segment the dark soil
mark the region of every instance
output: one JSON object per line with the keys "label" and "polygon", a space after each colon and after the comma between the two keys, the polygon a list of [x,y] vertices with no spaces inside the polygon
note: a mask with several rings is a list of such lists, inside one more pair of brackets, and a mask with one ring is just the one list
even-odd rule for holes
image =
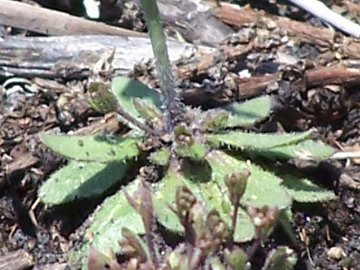
{"label": "dark soil", "polygon": [[[0,255],[5,255],[12,251],[24,250],[33,257],[34,265],[32,269],[67,269],[67,253],[71,247],[79,245],[83,233],[80,227],[102,197],[95,200],[80,201],[51,210],[42,204],[37,204],[37,189],[50,173],[62,166],[65,161],[54,155],[39,142],[38,134],[42,131],[54,129],[64,132],[74,131],[101,121],[104,117],[93,112],[87,104],[82,81],[58,82],[56,88],[32,88],[33,84],[29,81],[17,81],[18,90],[10,91],[11,85],[0,90],[0,247]],[[258,251],[253,259],[254,269],[260,269],[266,255],[272,247],[279,245],[289,245],[298,251],[299,260],[296,269],[360,269],[360,160],[348,160],[339,162],[327,162],[315,167],[301,164],[303,171],[320,184],[334,190],[339,196],[338,200],[326,203],[309,205],[295,205],[293,226],[298,242],[293,244],[279,229],[275,231],[272,238]],[[272,117],[255,129],[265,131],[274,131],[281,130],[292,131],[307,130],[314,127],[318,130],[317,136],[335,147],[360,151],[360,101],[358,87],[336,90],[324,87],[302,92],[280,81],[281,89],[274,96],[276,103]],[[273,46],[249,53],[246,59],[227,59],[221,56],[214,69],[210,69],[200,77],[195,75],[179,83],[184,88],[196,84],[206,90],[210,86],[219,87],[227,74],[213,75],[221,67],[226,67],[226,72],[238,72],[246,67],[252,75],[275,73],[283,67],[273,59],[277,51],[287,52],[299,61],[300,77],[303,72],[300,61],[320,59],[324,54],[315,45],[301,44],[290,48],[283,46]],[[239,1],[243,3],[248,2],[255,8],[263,9],[272,14],[283,15],[319,26],[321,22],[296,8],[285,5],[288,3],[272,4],[276,1]],[[144,30],[144,26],[139,14],[129,12],[122,25],[137,30]],[[133,73],[140,79],[145,79],[156,85],[149,65]],[[59,8],[78,15],[83,10],[73,10],[74,7],[63,5]],[[329,254],[329,250],[334,247],[342,248],[339,257]],[[177,67],[184,67],[195,59],[183,59]],[[114,22],[116,18],[109,14],[104,17]],[[240,29],[238,38],[245,33],[247,29]],[[224,44],[234,43],[234,37]],[[1,78],[4,86],[8,78]]]}

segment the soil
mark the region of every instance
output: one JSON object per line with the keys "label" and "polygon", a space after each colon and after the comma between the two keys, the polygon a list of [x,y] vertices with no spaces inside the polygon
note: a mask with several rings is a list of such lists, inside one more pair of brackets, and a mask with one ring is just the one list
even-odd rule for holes
{"label": "soil", "polygon": [[[64,132],[75,132],[101,122],[112,117],[97,114],[88,107],[84,90],[85,81],[53,81],[56,87],[39,88],[33,87],[33,82],[18,78],[12,82],[5,78],[1,78],[2,88],[0,95],[0,256],[6,257],[14,251],[22,250],[31,257],[27,267],[14,269],[68,269],[66,255],[70,248],[77,245],[81,240],[83,231],[81,226],[99,201],[103,199],[80,201],[57,208],[48,208],[37,201],[37,191],[40,184],[54,171],[63,165],[65,161],[55,155],[39,142],[38,133],[50,129]],[[300,43],[289,48],[270,33],[263,42],[267,45],[271,40],[271,45],[261,46],[241,57],[231,59],[223,55],[226,47],[239,45],[245,37],[252,43],[254,38],[246,34],[254,30],[254,26],[238,30],[238,34],[228,39],[218,52],[218,62],[205,72],[181,78],[180,87],[186,89],[192,86],[208,91],[209,86],[219,90],[229,72],[235,73],[247,67],[252,75],[274,74],[280,70],[283,75],[278,82],[282,89],[273,93],[275,103],[273,115],[265,122],[255,128],[260,131],[275,131],[279,130],[294,131],[316,128],[318,132],[316,136],[333,146],[340,149],[360,151],[360,96],[358,86],[320,87],[302,90],[302,84],[296,88],[291,80],[287,80],[286,69],[274,60],[277,52],[294,57],[297,63],[291,70],[303,78],[306,67],[304,63],[308,60],[322,62],[325,54],[318,46],[307,43]],[[296,245],[283,235],[283,231],[277,230],[263,248],[258,250],[253,260],[253,269],[260,269],[266,255],[273,246],[286,245],[293,247],[297,251],[299,259],[296,269],[360,269],[360,160],[349,159],[345,161],[329,161],[314,167],[310,164],[300,164],[306,174],[320,184],[334,190],[340,197],[336,201],[310,205],[296,204],[293,209],[294,213],[293,227],[297,240]],[[238,1],[242,4],[250,3],[253,8],[264,10],[270,14],[284,16],[303,21],[312,25],[324,27],[320,21],[284,1]],[[150,65],[138,67],[132,74],[139,79],[157,85],[151,70],[154,66]],[[144,30],[143,23],[137,12],[131,23],[132,13],[128,12],[126,18],[128,27],[137,30]],[[183,59],[177,63],[178,75],[188,68],[201,57],[196,55],[191,58]],[[74,14],[79,13],[70,6],[63,5],[58,8]],[[325,1],[330,7],[340,1]],[[122,128],[117,126],[112,132],[117,132]],[[15,28],[11,33],[18,34]],[[347,16],[351,17],[351,12],[347,12]]]}

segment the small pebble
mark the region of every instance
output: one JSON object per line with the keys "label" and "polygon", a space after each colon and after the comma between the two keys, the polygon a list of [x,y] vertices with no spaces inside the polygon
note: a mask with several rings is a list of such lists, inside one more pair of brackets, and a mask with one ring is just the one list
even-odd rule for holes
{"label": "small pebble", "polygon": [[332,259],[339,260],[345,257],[346,255],[344,251],[341,247],[331,247],[327,252],[327,256]]}

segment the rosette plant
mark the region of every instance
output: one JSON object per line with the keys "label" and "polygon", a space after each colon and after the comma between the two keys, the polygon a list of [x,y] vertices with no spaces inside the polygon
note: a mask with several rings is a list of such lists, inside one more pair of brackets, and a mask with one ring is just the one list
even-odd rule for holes
{"label": "rosette plant", "polygon": [[[38,194],[43,203],[53,206],[68,203],[72,201],[99,196],[116,184],[123,183],[118,192],[104,200],[90,217],[82,246],[75,253],[78,258],[85,258],[96,250],[109,259],[113,253],[130,251],[124,244],[125,239],[132,239],[133,243],[141,243],[137,236],[153,234],[155,225],[160,226],[173,233],[188,236],[189,230],[181,211],[176,211],[182,205],[177,192],[184,188],[189,191],[200,212],[207,216],[215,215],[230,232],[232,243],[249,241],[258,236],[258,226],[247,209],[276,209],[281,213],[288,213],[293,201],[309,203],[335,199],[333,192],[325,189],[302,177],[275,169],[274,161],[285,163],[293,159],[305,159],[317,162],[329,158],[335,150],[319,141],[311,140],[312,132],[280,134],[270,133],[261,134],[245,131],[248,127],[268,117],[271,112],[271,97],[264,96],[243,102],[237,102],[218,108],[206,110],[191,107],[184,104],[174,82],[164,37],[155,0],[142,0],[155,58],[160,89],[154,90],[139,82],[125,77],[116,77],[105,91],[102,84],[93,83],[90,87],[92,95],[91,105],[100,112],[117,112],[120,119],[129,127],[130,131],[120,136],[100,135],[77,136],[62,134],[41,134],[42,142],[58,154],[68,159],[68,163],[50,176],[41,187]],[[145,186],[150,195],[137,197],[139,186]],[[127,175],[140,167],[138,176],[129,182]],[[160,251],[155,248],[150,248],[150,258]],[[154,241],[148,238],[150,247],[154,247]],[[144,208],[151,214],[145,218]],[[148,200],[148,207],[139,207]],[[191,203],[184,208],[189,209],[195,205]],[[130,250],[144,250],[138,246]],[[235,179],[242,179],[237,185]],[[245,173],[246,177],[236,177]],[[221,241],[228,242],[224,236]],[[168,269],[186,269],[182,268],[163,268]]]}

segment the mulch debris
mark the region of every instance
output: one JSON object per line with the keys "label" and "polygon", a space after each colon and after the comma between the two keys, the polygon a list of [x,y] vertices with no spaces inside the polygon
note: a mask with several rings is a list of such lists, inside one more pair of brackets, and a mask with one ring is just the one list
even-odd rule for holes
{"label": "mulch debris", "polygon": [[[343,151],[360,151],[360,78],[349,74],[351,67],[358,67],[360,54],[334,46],[332,42],[312,38],[311,33],[304,37],[284,31],[281,19],[269,20],[265,23],[234,22],[230,11],[227,7],[218,12],[219,19],[232,26],[237,32],[221,43],[215,53],[203,55],[195,54],[177,61],[175,71],[185,101],[190,104],[212,107],[262,94],[274,95],[274,114],[261,128],[270,130],[300,131],[316,127],[320,139]],[[1,78],[0,107],[0,265],[9,258],[19,263],[9,269],[68,269],[66,254],[71,247],[79,243],[82,231],[77,230],[92,210],[95,203],[81,202],[56,209],[47,209],[43,204],[37,204],[37,188],[50,174],[66,162],[55,155],[39,142],[38,133],[53,130],[64,132],[95,132],[105,127],[115,134],[121,128],[112,115],[102,117],[89,108],[85,90],[86,81],[58,81],[35,78],[31,80],[16,78]],[[360,269],[360,159],[350,159],[343,161],[327,162],[310,173],[319,182],[336,190],[340,200],[317,205],[295,205],[293,226],[300,245],[295,247],[300,257],[297,269]],[[238,1],[250,5],[247,9],[255,14],[267,14],[299,20],[305,25],[309,25],[327,30],[320,21],[286,2],[285,1]],[[146,30],[138,6],[124,2],[120,19],[103,6],[104,18],[113,24],[140,31]],[[357,1],[324,1],[330,6],[359,22],[360,7]],[[153,63],[149,62],[135,67],[131,76],[157,87]],[[290,245],[280,234],[275,232],[274,237],[259,254],[260,262],[272,246],[279,243]],[[322,80],[323,68],[336,67],[330,71],[333,80]],[[340,39],[351,39],[338,34]],[[254,270],[260,265],[255,262]]]}

